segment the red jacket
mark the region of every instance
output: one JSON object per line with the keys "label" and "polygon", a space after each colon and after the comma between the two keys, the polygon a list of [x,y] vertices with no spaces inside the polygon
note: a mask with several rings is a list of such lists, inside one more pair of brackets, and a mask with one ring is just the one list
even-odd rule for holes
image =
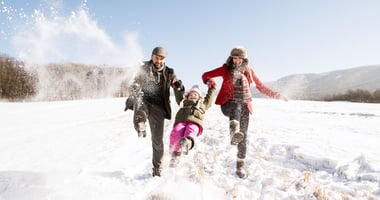
{"label": "red jacket", "polygon": [[[222,65],[222,66],[210,71],[206,72],[202,75],[202,79],[205,84],[209,79],[216,77],[220,77],[220,75],[223,79],[222,83],[221,88],[216,98],[215,104],[220,105],[222,105],[233,99],[234,91],[232,74],[227,70],[227,68],[226,64]],[[271,98],[278,98],[278,93],[269,88],[261,82],[257,76],[256,75],[252,68],[250,68],[251,73],[247,72],[244,73],[247,78],[250,85],[251,85],[253,81],[255,84],[257,89],[263,94]],[[252,107],[251,102],[248,102],[247,105],[248,108],[250,113],[252,114]]]}

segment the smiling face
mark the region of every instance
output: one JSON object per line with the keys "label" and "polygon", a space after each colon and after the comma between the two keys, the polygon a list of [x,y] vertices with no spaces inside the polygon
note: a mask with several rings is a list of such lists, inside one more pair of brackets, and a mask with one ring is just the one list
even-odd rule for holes
{"label": "smiling face", "polygon": [[151,58],[154,65],[157,69],[161,68],[161,66],[162,68],[165,62],[165,57],[156,55],[152,55]]}
{"label": "smiling face", "polygon": [[199,96],[198,92],[192,91],[190,91],[187,97],[189,100],[195,100],[195,101],[200,99],[200,94]]}
{"label": "smiling face", "polygon": [[237,66],[240,66],[243,62],[243,58],[238,56],[232,56],[233,64]]}

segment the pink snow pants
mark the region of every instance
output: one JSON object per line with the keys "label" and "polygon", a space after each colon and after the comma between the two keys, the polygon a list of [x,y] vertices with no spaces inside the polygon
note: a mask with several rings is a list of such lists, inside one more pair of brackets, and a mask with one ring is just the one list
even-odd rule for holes
{"label": "pink snow pants", "polygon": [[173,128],[170,135],[170,142],[169,146],[170,152],[181,152],[180,142],[181,138],[186,137],[191,137],[195,142],[195,138],[200,135],[200,128],[198,124],[191,122],[178,122]]}

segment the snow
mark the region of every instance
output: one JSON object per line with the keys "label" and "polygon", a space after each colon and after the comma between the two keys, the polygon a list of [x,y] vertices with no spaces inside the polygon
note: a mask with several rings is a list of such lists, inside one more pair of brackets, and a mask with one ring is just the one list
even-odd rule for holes
{"label": "snow", "polygon": [[[221,112],[219,106],[213,105],[207,113],[204,125],[204,132],[197,142],[195,149],[181,159],[180,165],[174,169],[168,167],[170,157],[168,153],[169,135],[173,121],[166,120],[164,142],[165,148],[163,173],[161,177],[151,177],[152,155],[150,132],[146,138],[138,138],[133,128],[131,111],[123,112],[125,98],[109,99],[66,101],[16,103],[0,102],[0,199],[32,200],[37,199],[201,199],[380,199],[380,157],[378,151],[380,144],[380,108],[378,104],[351,103],[346,102],[280,101],[268,99],[253,99],[254,113],[250,119],[247,161],[249,175],[247,179],[240,179],[235,175],[236,147],[229,145],[228,120]],[[173,116],[178,108],[173,103]]]}

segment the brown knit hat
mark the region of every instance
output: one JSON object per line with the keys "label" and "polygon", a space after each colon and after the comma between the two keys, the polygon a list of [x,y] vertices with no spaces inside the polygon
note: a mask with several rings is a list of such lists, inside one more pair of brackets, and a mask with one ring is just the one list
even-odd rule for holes
{"label": "brown knit hat", "polygon": [[244,47],[236,47],[232,49],[230,55],[231,56],[236,56],[240,57],[244,59],[245,58],[247,58],[247,53]]}
{"label": "brown knit hat", "polygon": [[155,47],[152,52],[152,55],[162,56],[163,57],[167,57],[167,53],[168,54],[164,48],[162,47]]}

